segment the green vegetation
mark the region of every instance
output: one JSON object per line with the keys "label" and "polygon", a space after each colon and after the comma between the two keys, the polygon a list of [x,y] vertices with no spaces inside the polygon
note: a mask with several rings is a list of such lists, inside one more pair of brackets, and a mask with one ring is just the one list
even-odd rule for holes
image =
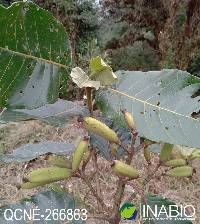
{"label": "green vegetation", "polygon": [[[27,122],[39,120],[56,127],[56,132],[50,140],[23,145],[9,153],[4,151],[4,144],[0,142],[0,156],[1,166],[6,168],[6,164],[22,164],[19,171],[12,168],[17,174],[18,181],[14,180],[11,185],[17,186],[19,192],[52,188],[14,204],[3,205],[0,209],[0,223],[5,223],[5,209],[40,208],[43,212],[52,207],[52,220],[60,222],[86,223],[88,219],[98,220],[112,224],[118,224],[123,220],[139,220],[139,204],[162,207],[164,206],[167,212],[175,203],[159,196],[158,188],[153,190],[155,195],[151,195],[150,183],[159,181],[161,185],[164,178],[174,181],[184,180],[188,183],[194,181],[197,176],[193,160],[200,160],[200,124],[199,120],[200,102],[199,96],[200,78],[192,75],[185,71],[186,67],[197,76],[199,53],[189,67],[192,56],[197,50],[196,14],[200,6],[199,1],[180,2],[176,4],[160,0],[142,1],[102,0],[99,5],[93,0],[73,1],[23,1],[15,2],[9,7],[0,6],[0,118],[0,124],[6,125],[11,122]],[[140,221],[161,223],[176,224],[178,217],[182,224],[193,224],[185,215],[179,213],[177,217],[168,217],[166,213],[162,213],[162,217],[154,217],[152,213],[147,217],[142,217]],[[68,121],[72,122],[68,133],[69,137],[73,127],[83,130],[83,134],[77,133],[76,142],[72,137],[68,143],[64,132],[59,140],[54,137],[64,129]],[[75,180],[79,187],[79,193],[70,194],[74,187]],[[159,150],[154,154],[151,145],[156,145]],[[134,202],[123,205],[125,197]],[[64,188],[66,182],[70,183],[68,189]],[[107,196],[112,193],[112,200]],[[71,90],[73,97],[68,96]],[[181,206],[177,206],[177,213]],[[8,1],[3,4],[10,5]],[[192,44],[187,40],[191,38]],[[4,134],[0,133],[0,139]]]}

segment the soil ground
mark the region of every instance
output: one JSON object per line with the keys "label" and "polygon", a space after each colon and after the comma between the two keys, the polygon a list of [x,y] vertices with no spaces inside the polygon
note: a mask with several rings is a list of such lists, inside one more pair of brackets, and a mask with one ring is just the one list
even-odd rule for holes
{"label": "soil ground", "polygon": [[[12,123],[5,125],[0,125],[0,150],[6,153],[11,153],[15,149],[23,144],[41,142],[47,140],[70,142],[77,144],[81,138],[86,134],[85,130],[81,129],[75,118],[63,128],[56,128],[45,124],[39,121],[29,121],[17,123]],[[192,223],[199,224],[200,222],[200,169],[199,160],[195,160],[192,162],[196,172],[192,178],[188,178],[176,179],[163,176],[159,173],[150,182],[148,188],[152,194],[159,194],[166,198],[172,199],[174,201],[178,204],[190,204],[194,206],[196,210],[196,220]],[[33,168],[43,166],[47,163],[42,156],[41,158],[36,161],[29,164],[18,164],[14,163],[10,164],[0,164],[0,205],[14,202],[25,197],[31,196],[44,188],[38,188],[31,190],[26,190],[18,189],[17,186],[22,180],[23,173]],[[110,163],[101,158],[98,158],[100,187],[101,188],[102,196],[108,206],[110,205],[114,196],[117,178],[110,172]],[[74,178],[70,179],[72,180],[60,182],[62,186],[67,188],[69,191],[78,195],[89,209],[95,210],[99,210],[97,203],[95,203],[95,199],[91,194],[87,187],[82,183]],[[126,187],[124,200],[132,200],[133,193],[138,187],[135,181]],[[143,156],[139,153],[136,157],[137,163],[142,173],[148,172],[147,170]],[[136,206],[139,206],[140,198],[136,195],[133,201]],[[102,223],[102,220],[90,219],[86,223]],[[87,173],[92,173],[93,169],[90,164],[87,168]],[[157,159],[155,155],[154,159],[155,163]],[[95,186],[95,180],[93,180],[93,186]]]}

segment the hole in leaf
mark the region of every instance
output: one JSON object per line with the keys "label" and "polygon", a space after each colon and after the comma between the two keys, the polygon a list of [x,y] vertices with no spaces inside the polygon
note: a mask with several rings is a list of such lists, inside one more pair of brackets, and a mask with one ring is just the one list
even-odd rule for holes
{"label": "hole in leaf", "polygon": [[27,68],[30,68],[31,66],[31,64],[29,64],[28,63]]}
{"label": "hole in leaf", "polygon": [[197,119],[195,118],[200,118],[200,110],[197,112],[193,112],[191,115],[191,117]]}
{"label": "hole in leaf", "polygon": [[199,96],[200,96],[200,89],[196,91],[191,97],[191,98],[195,98]]}
{"label": "hole in leaf", "polygon": [[23,93],[22,89],[20,92],[21,93]]}

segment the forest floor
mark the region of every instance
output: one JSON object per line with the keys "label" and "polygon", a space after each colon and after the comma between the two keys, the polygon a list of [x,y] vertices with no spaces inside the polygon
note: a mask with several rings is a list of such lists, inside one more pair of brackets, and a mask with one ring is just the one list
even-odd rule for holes
{"label": "forest floor", "polygon": [[[5,125],[0,125],[0,151],[3,152],[10,153],[19,146],[29,143],[41,142],[47,140],[70,142],[77,144],[81,138],[86,134],[85,130],[81,129],[75,118],[63,128],[56,128],[45,124],[39,121],[29,121],[17,123],[12,123]],[[159,194],[165,198],[171,199],[178,204],[186,204],[193,205],[196,210],[196,219],[192,224],[200,224],[200,169],[199,160],[194,160],[193,164],[196,169],[196,172],[192,178],[188,179],[189,178],[178,179],[162,176],[158,173],[153,180],[151,180],[148,187],[151,194]],[[33,195],[46,187],[30,190],[26,190],[18,189],[17,186],[22,180],[22,175],[24,168],[24,164],[19,164],[14,163],[10,164],[0,164],[0,206],[8,203],[12,203],[26,197]],[[112,174],[109,168],[110,164],[105,160],[99,157],[98,161],[100,173],[100,184],[102,196],[108,206],[112,202],[115,191],[116,183],[117,178]],[[75,193],[77,195],[82,199],[89,209],[98,210],[99,209],[94,197],[91,194],[87,187],[83,187],[82,182],[73,178],[69,180],[60,182],[62,186],[67,188],[69,192]],[[29,164],[27,168],[29,170],[36,167],[45,166],[46,160],[42,157],[36,161]],[[134,188],[131,183],[125,188],[125,194],[124,201],[129,199],[133,196]],[[141,172],[145,172],[144,159],[140,154],[137,159],[140,165]],[[95,223],[93,224],[103,223],[102,221],[98,221],[90,218],[87,222],[88,224]],[[132,202],[137,206],[139,206],[140,199],[137,195]],[[92,172],[92,166],[88,165],[87,172]],[[93,183],[95,187],[95,179]],[[87,197],[83,197],[86,193]],[[155,161],[157,159],[155,155]]]}

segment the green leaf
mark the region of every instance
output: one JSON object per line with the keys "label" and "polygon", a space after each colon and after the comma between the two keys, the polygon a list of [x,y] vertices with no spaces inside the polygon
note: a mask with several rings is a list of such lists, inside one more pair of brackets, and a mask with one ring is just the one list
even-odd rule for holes
{"label": "green leaf", "polygon": [[44,142],[35,144],[28,144],[20,147],[13,151],[13,153],[0,155],[0,161],[7,163],[13,162],[17,162],[20,163],[29,161],[39,157],[39,156],[44,155],[48,153],[52,153],[62,155],[69,155],[74,151],[75,145],[69,143],[59,142],[48,141]]}
{"label": "green leaf", "polygon": [[99,57],[93,58],[91,59],[89,67],[90,67],[91,73],[90,78],[93,80],[100,81],[101,85],[103,86],[107,85],[111,85],[117,82],[117,76],[113,73],[112,68],[103,61],[101,57],[97,56]]}
{"label": "green leaf", "polygon": [[93,58],[90,60],[90,64],[89,66],[92,74],[98,73],[106,69],[112,71],[112,68],[104,62],[102,58],[100,56],[96,56],[98,57]]}
{"label": "green leaf", "polygon": [[188,146],[198,148],[200,148],[200,140],[199,136],[200,130],[200,119],[192,117],[196,114],[200,111],[200,95],[194,97],[194,95],[200,88],[200,83],[191,84],[186,86],[191,75],[186,72],[178,70],[168,70],[166,69],[161,71],[142,72],[126,71],[120,71],[117,73],[119,81],[116,85],[116,89],[111,88],[106,91],[99,91],[99,95],[105,102],[110,109],[110,115],[114,112],[120,113],[120,109],[125,109],[132,114],[135,120],[137,130],[141,136],[157,142],[161,141],[172,144]]}
{"label": "green leaf", "polygon": [[[149,210],[149,215],[146,215],[147,213],[144,215],[144,213],[140,214],[143,218],[144,220],[144,216],[147,218],[144,223],[145,224],[187,224],[191,224],[193,223],[189,220],[184,220],[184,218],[186,218],[186,216],[182,216],[171,210],[170,209],[170,206],[177,210],[177,207],[176,207],[172,205],[176,205],[175,203],[167,199],[164,199],[157,195],[157,196],[146,195],[147,201],[147,205],[151,208],[154,213],[157,206],[157,211],[158,211],[156,215],[158,214],[157,220]],[[171,219],[168,217],[170,210],[172,215],[173,216],[179,215],[177,216],[178,217],[171,217]],[[180,214],[180,207],[178,207],[178,210]],[[178,220],[178,218],[181,219],[183,219],[183,220]],[[141,210],[142,212],[143,210],[143,206]],[[161,212],[159,216],[159,214],[160,210]],[[144,206],[144,203],[141,205]],[[166,214],[167,212],[167,216]]]}
{"label": "green leaf", "polygon": [[42,106],[47,103],[54,103],[58,97],[60,68],[67,68],[70,62],[69,40],[63,26],[47,11],[42,9],[30,1],[13,3],[11,7],[5,8],[0,5],[0,25],[1,29],[0,36],[0,107],[28,108],[30,109]]}
{"label": "green leaf", "polygon": [[[28,223],[27,218],[25,215],[26,219],[25,221],[23,215],[24,211],[27,211],[28,215],[34,209],[38,209],[35,213],[39,214],[34,216],[35,220],[30,223],[37,224],[55,224],[68,223],[67,218],[67,209],[71,209],[74,211],[77,207],[76,201],[73,195],[63,191],[57,191],[50,190],[43,192],[33,196],[30,198],[26,198],[14,204],[7,205],[0,207],[0,223],[3,224],[8,224],[13,223],[20,224],[24,224]],[[22,214],[22,220],[16,220],[13,216],[13,222],[12,220],[8,221],[5,217],[9,218],[15,211],[18,211],[17,214],[17,218],[19,218]],[[71,223],[83,223],[85,222],[81,220],[79,221],[72,220]],[[16,209],[21,209],[22,213],[18,210]],[[6,213],[6,209],[8,209],[7,211]],[[12,209],[12,214],[11,212]],[[61,212],[64,211],[66,212]],[[65,218],[66,215],[66,219]]]}
{"label": "green leaf", "polygon": [[46,122],[56,126],[61,126],[65,124],[68,120],[77,116],[85,116],[89,115],[89,112],[87,108],[75,102],[67,101],[59,99],[56,103],[52,104],[47,104],[44,106],[34,109],[30,110],[26,109],[8,109],[3,111],[0,116],[0,123],[6,123],[12,121],[19,121],[35,119],[39,119]]}

